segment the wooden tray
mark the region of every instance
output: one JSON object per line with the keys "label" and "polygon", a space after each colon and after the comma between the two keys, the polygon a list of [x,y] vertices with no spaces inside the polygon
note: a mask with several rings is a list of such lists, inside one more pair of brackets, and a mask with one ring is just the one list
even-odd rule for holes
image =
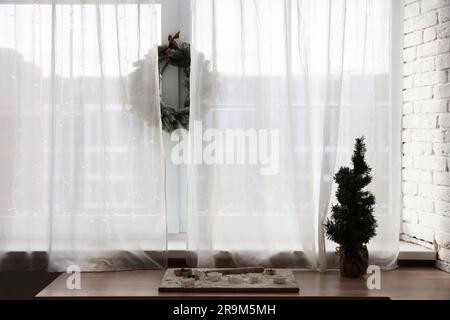
{"label": "wooden tray", "polygon": [[[224,292],[247,293],[251,292],[258,293],[295,293],[299,292],[299,287],[293,273],[290,269],[275,269],[277,275],[281,275],[286,277],[286,284],[273,284],[273,276],[261,274],[260,282],[255,284],[250,284],[248,281],[248,275],[242,273],[243,282],[238,284],[232,283],[228,281],[228,275],[224,275],[221,281],[216,282],[212,282],[203,278],[195,281],[195,286],[191,288],[183,288],[180,283],[181,277],[175,276],[174,269],[167,269],[159,287],[159,292],[191,292],[203,293]],[[196,269],[201,271],[205,271],[210,269]]]}

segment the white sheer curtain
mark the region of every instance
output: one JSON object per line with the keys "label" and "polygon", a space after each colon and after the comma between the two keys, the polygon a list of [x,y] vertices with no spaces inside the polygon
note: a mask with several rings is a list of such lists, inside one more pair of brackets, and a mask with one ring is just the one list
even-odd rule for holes
{"label": "white sheer curtain", "polygon": [[[158,7],[150,1],[63,1],[24,1],[0,3],[0,125],[2,129],[0,155],[0,266],[4,269],[33,268],[49,266],[49,269],[64,271],[70,264],[76,264],[83,270],[109,270],[160,267],[166,264],[164,181],[158,87],[157,56],[157,21],[159,17]],[[145,120],[131,112],[129,90],[139,91],[141,100],[148,108]],[[138,81],[140,91],[129,87],[129,75],[135,68],[134,61],[145,59]]]}
{"label": "white sheer curtain", "polygon": [[[385,268],[395,267],[398,250],[399,213],[393,206],[392,170],[393,160],[391,133],[393,129],[391,94],[391,0],[194,0],[192,4],[193,18],[191,96],[191,125],[200,120],[204,129],[217,128],[225,135],[226,129],[279,129],[279,169],[277,175],[260,175],[261,164],[194,164],[190,166],[189,185],[188,248],[190,252],[190,263],[202,266],[262,265],[318,268],[335,267],[335,244],[325,241],[322,224],[334,199],[333,175],[340,165],[349,165],[355,137],[365,135],[368,149],[367,159],[373,170],[374,179],[370,188],[377,197],[376,215],[379,223],[378,235],[370,244],[371,261]],[[191,130],[191,141],[198,141],[198,132]]]}

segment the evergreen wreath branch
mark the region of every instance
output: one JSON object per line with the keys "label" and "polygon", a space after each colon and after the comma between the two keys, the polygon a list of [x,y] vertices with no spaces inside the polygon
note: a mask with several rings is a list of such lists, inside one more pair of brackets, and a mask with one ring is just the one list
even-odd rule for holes
{"label": "evergreen wreath branch", "polygon": [[180,30],[174,36],[170,35],[168,37],[168,44],[159,46],[158,49],[158,60],[160,79],[161,81],[165,71],[169,65],[177,67],[182,69],[185,78],[182,83],[183,87],[187,90],[188,94],[181,109],[176,109],[168,103],[164,101],[162,97],[160,105],[161,109],[161,118],[163,130],[170,133],[177,129],[181,128],[188,129],[189,123],[190,99],[189,101],[190,81],[190,67],[191,63],[190,44],[185,42],[178,44],[176,40],[179,39]]}
{"label": "evergreen wreath branch", "polygon": [[[158,64],[160,84],[166,71],[169,66],[174,66],[182,70],[182,74],[184,78],[181,85],[187,90],[187,96],[181,108],[177,108],[171,105],[163,99],[160,89],[160,105],[161,121],[163,130],[171,134],[175,129],[183,128],[187,130],[189,125],[190,103],[189,95],[190,89],[190,76],[191,62],[190,45],[187,41],[179,43],[175,40],[179,39],[180,32],[179,31],[174,35],[169,35],[167,44],[158,46]],[[145,119],[149,117],[151,113],[149,109],[150,107],[148,102],[145,98],[145,88],[142,80],[147,63],[148,55],[145,58],[134,63],[135,69],[130,75],[130,88],[129,93],[130,97],[131,111]]]}

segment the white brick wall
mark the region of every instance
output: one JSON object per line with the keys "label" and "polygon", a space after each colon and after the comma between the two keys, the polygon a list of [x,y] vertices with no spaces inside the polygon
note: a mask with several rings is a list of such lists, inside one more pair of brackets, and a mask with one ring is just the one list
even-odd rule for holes
{"label": "white brick wall", "polygon": [[450,0],[405,0],[404,21],[404,45],[403,120],[403,170],[402,174],[403,206],[403,222],[402,227],[403,237],[409,240],[413,239],[421,244],[428,243],[437,249],[439,258],[438,266],[448,271],[450,264],[450,116],[449,108],[450,90],[449,72],[450,68]]}

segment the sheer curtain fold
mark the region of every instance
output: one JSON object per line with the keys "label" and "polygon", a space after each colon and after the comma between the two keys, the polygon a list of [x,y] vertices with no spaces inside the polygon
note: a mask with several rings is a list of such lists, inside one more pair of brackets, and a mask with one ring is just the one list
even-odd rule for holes
{"label": "sheer curtain fold", "polygon": [[[393,161],[391,131],[395,129],[391,115],[393,107],[390,94],[391,66],[391,0],[288,0],[282,1],[260,0],[194,0],[192,4],[193,20],[191,95],[191,126],[200,121],[204,131],[217,128],[224,136],[227,129],[274,129],[279,131],[279,167],[276,175],[262,176],[256,164],[192,164],[189,171],[188,247],[191,265],[208,266],[264,265],[308,267],[322,270],[336,266],[335,244],[326,241],[322,224],[329,213],[330,203],[335,202],[332,176],[340,166],[349,164],[355,138],[363,135],[367,138],[369,164],[373,167],[374,180],[370,188],[377,197],[376,215],[379,223],[378,235],[369,245],[372,261],[386,268],[395,267],[398,250],[399,212],[393,206],[390,178]],[[191,141],[198,141],[200,132],[193,131]]]}
{"label": "sheer curtain fold", "polygon": [[[84,271],[161,267],[166,264],[166,237],[162,140],[159,109],[157,47],[159,37],[156,23],[158,11],[152,1],[127,2],[117,1],[62,1],[56,0],[42,4],[27,2],[0,4],[0,64],[2,71],[0,78],[0,119],[3,130],[2,138],[0,210],[0,267],[5,268],[34,268],[33,257],[37,254],[51,270],[64,271],[69,265],[76,264]],[[145,119],[131,111],[129,91],[134,89],[128,76],[138,67],[133,63],[143,59],[141,72],[137,74],[141,98],[147,107]],[[13,256],[30,258],[26,259],[9,259]],[[13,265],[20,260],[21,266]]]}

